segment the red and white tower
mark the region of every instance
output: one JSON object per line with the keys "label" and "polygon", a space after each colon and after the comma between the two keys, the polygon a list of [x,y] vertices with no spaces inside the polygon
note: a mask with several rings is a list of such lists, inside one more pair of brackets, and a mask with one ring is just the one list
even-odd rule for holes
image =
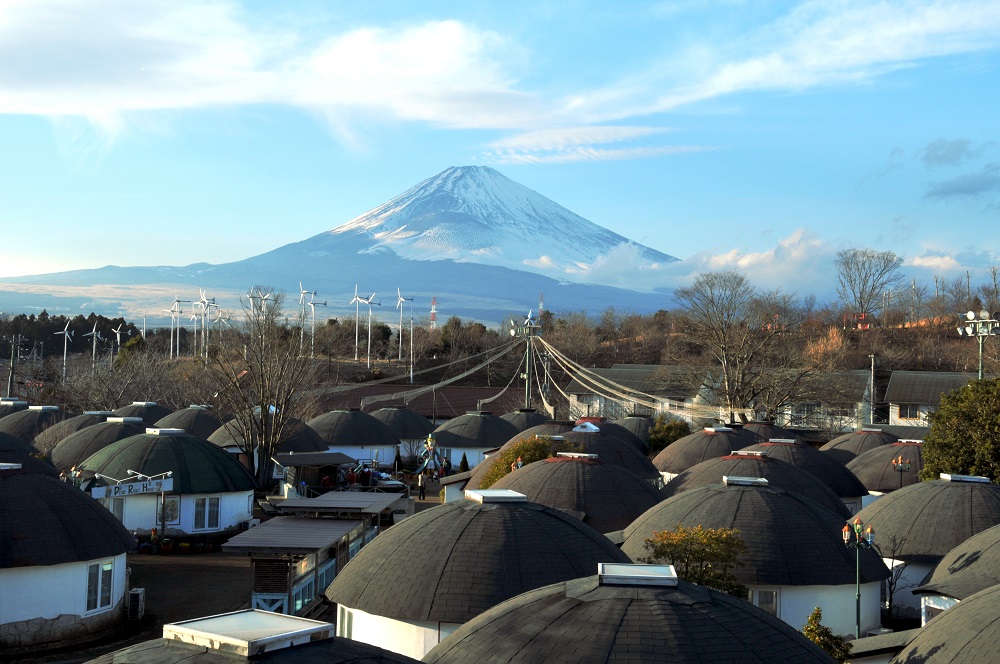
{"label": "red and white tower", "polygon": [[430,313],[430,329],[436,329],[437,325],[437,304],[436,297],[432,297]]}

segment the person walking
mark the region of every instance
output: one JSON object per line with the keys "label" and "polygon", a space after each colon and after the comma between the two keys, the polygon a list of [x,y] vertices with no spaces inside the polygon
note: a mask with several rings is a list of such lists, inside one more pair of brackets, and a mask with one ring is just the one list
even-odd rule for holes
{"label": "person walking", "polygon": [[418,476],[418,497],[421,501],[425,499],[426,489],[426,485],[427,481],[425,472],[421,472]]}

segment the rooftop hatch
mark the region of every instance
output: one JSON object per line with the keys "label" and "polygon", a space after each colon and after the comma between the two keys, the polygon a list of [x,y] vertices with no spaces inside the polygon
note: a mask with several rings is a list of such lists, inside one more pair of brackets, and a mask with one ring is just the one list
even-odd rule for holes
{"label": "rooftop hatch", "polygon": [[678,579],[674,567],[670,565],[657,565],[610,563],[598,563],[598,570],[599,584],[604,585],[664,586],[677,587]]}
{"label": "rooftop hatch", "polygon": [[334,636],[334,624],[253,609],[222,614],[163,625],[163,638],[201,646],[213,650],[247,656],[252,656],[328,638]]}
{"label": "rooftop hatch", "polygon": [[940,473],[940,479],[945,481],[954,482],[979,483],[989,483],[991,478],[980,476],[972,476],[944,473]]}
{"label": "rooftop hatch", "polygon": [[465,498],[484,504],[487,503],[498,503],[527,502],[527,498],[525,495],[509,489],[482,489],[478,490],[465,490]]}
{"label": "rooftop hatch", "polygon": [[764,478],[741,477],[737,476],[723,476],[723,484],[727,486],[760,486],[764,487],[768,486],[768,480]]}

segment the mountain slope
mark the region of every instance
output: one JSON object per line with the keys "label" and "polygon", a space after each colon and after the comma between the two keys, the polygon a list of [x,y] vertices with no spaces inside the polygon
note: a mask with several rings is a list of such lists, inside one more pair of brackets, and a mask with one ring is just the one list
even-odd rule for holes
{"label": "mountain slope", "polygon": [[530,271],[572,281],[584,280],[588,267],[620,245],[633,245],[640,259],[654,264],[669,263],[679,259],[635,243],[579,216],[541,195],[487,167],[452,167],[412,188],[382,205],[330,231],[333,237],[356,235],[370,239],[372,245],[364,251],[375,253],[387,248],[402,258],[413,260],[457,260]]}

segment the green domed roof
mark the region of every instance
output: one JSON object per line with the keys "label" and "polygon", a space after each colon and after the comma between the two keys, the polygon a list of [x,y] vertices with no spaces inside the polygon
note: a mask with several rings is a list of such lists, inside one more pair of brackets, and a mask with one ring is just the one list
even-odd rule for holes
{"label": "green domed roof", "polygon": [[226,452],[208,441],[183,433],[168,433],[176,430],[159,430],[160,433],[145,433],[125,438],[102,449],[81,463],[79,469],[87,475],[100,474],[119,479],[127,477],[130,470],[149,476],[159,475],[168,471],[172,472],[174,492],[184,494],[217,493],[255,490],[255,481],[242,465]]}

